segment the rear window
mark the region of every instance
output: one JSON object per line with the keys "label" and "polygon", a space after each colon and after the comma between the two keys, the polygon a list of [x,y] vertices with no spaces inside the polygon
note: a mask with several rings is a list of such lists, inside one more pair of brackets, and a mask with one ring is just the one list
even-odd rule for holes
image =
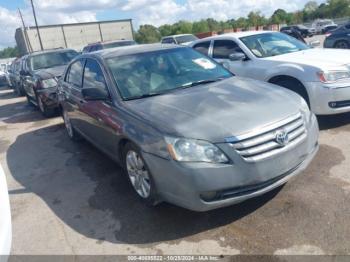
{"label": "rear window", "polygon": [[119,41],[121,42],[117,42],[105,44],[103,46],[104,49],[106,49],[120,47],[125,46],[136,45],[136,42],[134,41]]}
{"label": "rear window", "polygon": [[185,36],[180,36],[176,37],[176,40],[178,44],[181,44],[191,42],[198,40],[198,38],[196,36],[192,35],[183,35]]}
{"label": "rear window", "polygon": [[29,65],[28,65],[32,71],[49,68],[66,65],[74,58],[79,54],[76,51],[70,50],[69,51],[53,52],[36,55],[35,55],[30,58]]}

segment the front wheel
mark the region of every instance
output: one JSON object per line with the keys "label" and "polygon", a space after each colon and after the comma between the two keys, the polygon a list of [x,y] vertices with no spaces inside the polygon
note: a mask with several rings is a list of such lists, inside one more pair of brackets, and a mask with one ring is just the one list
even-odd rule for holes
{"label": "front wheel", "polygon": [[349,49],[349,45],[348,42],[344,41],[340,41],[336,43],[334,47],[338,49]]}
{"label": "front wheel", "polygon": [[151,174],[144,160],[141,155],[140,151],[134,144],[128,143],[124,148],[123,157],[124,155],[124,165],[130,182],[133,188],[137,194],[147,205],[151,206],[155,206],[158,202],[156,195],[156,188]]}
{"label": "front wheel", "polygon": [[36,96],[38,106],[41,112],[45,117],[49,117],[53,116],[54,112],[54,110],[47,107],[44,103],[39,95]]}
{"label": "front wheel", "polygon": [[62,112],[62,114],[65,126],[67,133],[71,140],[75,141],[79,141],[81,138],[77,132],[75,131],[73,127],[70,119],[66,110],[63,109]]}

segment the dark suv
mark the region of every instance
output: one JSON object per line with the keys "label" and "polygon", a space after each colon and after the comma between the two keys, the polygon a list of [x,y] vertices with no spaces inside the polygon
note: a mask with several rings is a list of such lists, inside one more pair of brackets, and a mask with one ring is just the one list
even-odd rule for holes
{"label": "dark suv", "polygon": [[131,40],[117,40],[119,41],[101,42],[90,44],[88,46],[84,47],[82,52],[84,53],[88,53],[105,49],[120,47],[125,46],[135,45],[137,44],[135,41]]}
{"label": "dark suv", "polygon": [[302,25],[294,25],[290,26],[281,27],[280,32],[290,31],[295,30],[299,32],[303,38],[309,37],[313,36],[313,33],[306,27]]}
{"label": "dark suv", "polygon": [[64,71],[67,64],[79,54],[71,49],[57,49],[55,50],[37,52],[26,56],[24,60],[21,75],[23,78],[23,85],[28,102],[38,107],[44,116],[51,116],[58,107],[57,92],[57,83]]}

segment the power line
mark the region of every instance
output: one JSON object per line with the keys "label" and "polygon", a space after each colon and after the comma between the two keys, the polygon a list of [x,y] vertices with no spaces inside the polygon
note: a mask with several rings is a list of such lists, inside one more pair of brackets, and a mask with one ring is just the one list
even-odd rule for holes
{"label": "power line", "polygon": [[41,38],[39,29],[36,16],[35,8],[33,2],[33,0],[30,0],[32,7],[34,19],[36,27],[38,37],[40,45],[42,51],[44,50]]}

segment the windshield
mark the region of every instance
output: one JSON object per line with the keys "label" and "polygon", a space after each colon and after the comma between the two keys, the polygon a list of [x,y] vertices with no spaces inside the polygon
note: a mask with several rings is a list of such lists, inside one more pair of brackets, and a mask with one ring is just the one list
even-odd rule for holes
{"label": "windshield", "polygon": [[193,35],[186,35],[182,36],[177,36],[176,39],[177,43],[180,44],[184,43],[191,42],[198,40],[198,38]]}
{"label": "windshield", "polygon": [[107,63],[117,85],[122,98],[126,100],[141,98],[147,96],[167,93],[178,89],[190,87],[199,84],[211,81],[219,81],[222,79],[231,77],[233,75],[221,66],[207,57],[189,48],[177,48],[150,52],[116,57],[107,59]]}
{"label": "windshield", "polygon": [[32,56],[30,59],[30,66],[33,71],[47,68],[51,68],[53,67],[66,65],[74,58],[79,54],[75,51],[71,50],[70,51],[62,52],[56,52],[46,53],[38,55]]}
{"label": "windshield", "polygon": [[250,50],[256,57],[261,58],[269,57],[305,50],[310,48],[307,45],[296,39],[285,34],[279,33],[265,33],[259,34],[240,38],[240,39]]}
{"label": "windshield", "polygon": [[136,42],[132,41],[119,41],[121,42],[117,42],[105,44],[103,45],[104,49],[107,49],[112,48],[125,46],[136,45]]}

